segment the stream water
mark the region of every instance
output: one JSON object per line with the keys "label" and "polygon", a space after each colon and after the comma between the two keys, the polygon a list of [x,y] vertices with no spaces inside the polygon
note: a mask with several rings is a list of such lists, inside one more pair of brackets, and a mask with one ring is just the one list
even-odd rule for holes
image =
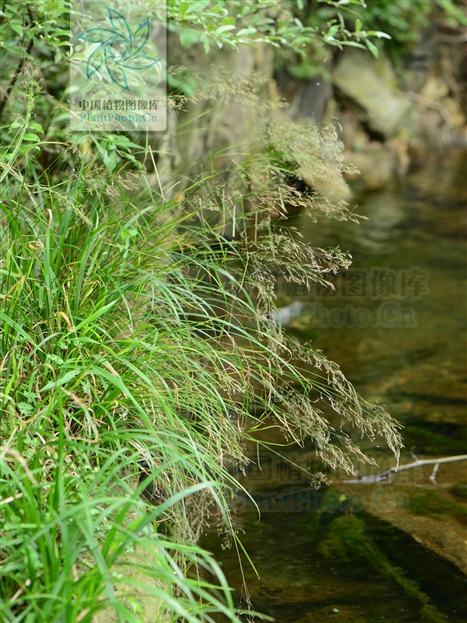
{"label": "stream water", "polygon": [[[301,315],[293,321],[287,331],[323,350],[329,359],[336,361],[363,397],[386,405],[388,411],[404,425],[402,463],[414,462],[414,457],[427,458],[466,454],[466,351],[465,246],[467,191],[467,152],[457,151],[434,155],[426,165],[378,193],[356,196],[357,212],[369,218],[360,224],[323,221],[316,224],[302,214],[291,222],[313,246],[330,247],[339,246],[353,255],[352,269],[335,279],[335,294],[288,292],[279,293],[283,305],[298,299],[306,303]],[[234,547],[225,550],[214,531],[205,536],[203,544],[219,560],[240,606],[247,607],[246,583],[254,609],[283,622],[347,621],[356,623],[389,622],[467,621],[466,496],[467,462],[439,466],[435,481],[429,479],[433,467],[408,471],[390,483],[374,485],[345,485],[342,474],[330,474],[333,484],[318,491],[310,489],[300,470],[286,465],[275,454],[263,455],[261,466],[252,466],[242,481],[261,507],[261,519],[251,505],[240,503],[235,525],[255,568]],[[379,466],[361,474],[378,473],[395,463],[389,452],[377,442],[362,441],[363,450],[377,459]],[[314,467],[312,447],[282,449],[298,464]]]}

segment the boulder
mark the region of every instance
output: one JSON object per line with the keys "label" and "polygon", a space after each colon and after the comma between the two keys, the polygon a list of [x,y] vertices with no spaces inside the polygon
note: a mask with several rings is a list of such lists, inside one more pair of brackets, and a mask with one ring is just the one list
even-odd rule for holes
{"label": "boulder", "polygon": [[367,53],[356,50],[352,50],[342,55],[333,72],[332,79],[337,95],[348,109],[363,123],[367,125],[370,130],[386,138],[391,137],[402,124],[412,105],[408,98],[396,90],[394,77],[386,61],[379,59],[375,59]]}

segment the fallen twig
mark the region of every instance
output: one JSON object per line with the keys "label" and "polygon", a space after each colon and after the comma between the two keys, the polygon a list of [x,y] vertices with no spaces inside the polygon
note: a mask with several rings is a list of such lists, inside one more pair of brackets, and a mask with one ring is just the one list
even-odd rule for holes
{"label": "fallen twig", "polygon": [[[361,477],[357,479],[347,480],[342,481],[345,484],[354,484],[377,483],[388,479],[392,474],[426,465],[432,465],[439,466],[439,464],[452,462],[463,461],[467,460],[467,455],[456,455],[458,456],[447,457],[435,459],[419,460],[409,464],[400,466],[396,466],[380,474],[372,476]],[[433,473],[431,479],[436,476],[437,466]]]}

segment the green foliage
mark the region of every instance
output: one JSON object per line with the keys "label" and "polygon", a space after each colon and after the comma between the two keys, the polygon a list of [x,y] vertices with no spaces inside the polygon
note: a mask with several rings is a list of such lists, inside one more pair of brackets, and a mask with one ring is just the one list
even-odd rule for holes
{"label": "green foliage", "polygon": [[40,59],[41,80],[49,93],[55,93],[57,88],[57,80],[65,69],[63,64],[69,45],[70,32],[69,27],[69,7],[70,3],[66,0],[37,0],[30,2],[17,0],[13,2],[3,2],[0,12],[0,50],[2,61],[0,112],[1,117],[6,100],[17,80],[21,78],[21,72],[25,65],[35,59]]}
{"label": "green foliage", "polygon": [[380,29],[386,32],[392,37],[387,46],[388,51],[395,59],[410,50],[410,45],[419,40],[423,28],[429,28],[434,20],[451,28],[456,28],[467,25],[467,15],[464,9],[453,0],[416,0],[393,2],[389,0],[368,1],[366,8],[357,10],[359,16],[356,21],[360,20],[371,29]]}
{"label": "green foliage", "polygon": [[[265,44],[290,53],[304,57],[310,48],[337,47],[341,49],[347,45],[370,49],[373,54],[378,54],[372,38],[387,36],[374,30],[365,31],[357,24],[353,31],[349,30],[344,19],[345,12],[350,10],[347,5],[361,7],[365,4],[362,0],[350,0],[344,3],[333,0],[319,0],[328,6],[330,13],[318,13],[319,20],[304,19],[305,3],[288,0],[228,0],[199,0],[195,3],[182,0],[167,0],[167,28],[177,35],[183,48],[200,43],[207,54],[213,46],[217,48]],[[69,21],[71,6],[69,0],[37,0],[30,2],[6,2],[0,12],[0,42],[4,70],[1,79],[0,120],[7,100],[19,78],[26,63],[40,68],[40,85],[47,96],[42,103],[45,116],[50,115],[52,109],[63,99],[66,80],[66,65],[70,52],[70,40]],[[170,71],[168,80],[171,87],[186,94],[192,92],[186,81],[194,81],[192,76],[179,81]],[[147,17],[158,17],[158,6],[147,6]],[[10,104],[14,111],[19,109],[13,100]]]}
{"label": "green foliage", "polygon": [[[308,79],[325,71],[323,63],[330,49],[351,46],[367,50],[377,57],[379,50],[374,41],[383,38],[391,38],[386,33],[373,29],[364,30],[360,20],[350,26],[345,17],[356,15],[356,10],[366,6],[364,0],[319,0],[319,7],[304,0],[217,0],[203,0],[196,2],[188,2],[181,0],[168,0],[168,29],[177,34],[183,48],[197,44],[202,45],[207,54],[213,48],[231,47],[236,48],[240,45],[267,45],[275,48],[278,66],[285,65],[295,77]],[[192,89],[185,83],[193,81],[193,76],[184,75],[183,80],[169,72],[169,85],[176,90],[192,96]]]}
{"label": "green foliage", "polygon": [[[208,555],[195,545],[179,544],[157,532],[157,521],[176,504],[180,504],[209,485],[194,485],[158,506],[147,508],[140,499],[130,477],[140,453],[129,449],[149,441],[138,429],[102,431],[89,452],[89,443],[72,433],[66,411],[58,417],[50,410],[42,409],[35,417],[35,425],[18,422],[23,430],[14,437],[19,449],[13,449],[11,443],[2,447],[1,461],[2,525],[2,593],[0,603],[3,621],[61,621],[68,623],[113,620],[108,613],[113,611],[119,620],[133,622],[142,620],[169,621],[174,616],[182,616],[191,621],[207,620],[210,612],[224,612],[230,621],[236,621],[231,598],[218,567]],[[186,578],[185,571],[188,565],[197,565],[210,571],[223,585],[219,590],[207,582]],[[172,466],[196,460],[186,452],[177,456],[171,453]],[[159,442],[155,440],[151,447],[155,451]]]}
{"label": "green foliage", "polygon": [[[12,2],[4,2],[2,8],[0,17],[1,21],[0,30],[3,54],[14,54],[21,58],[26,55],[26,51],[32,42],[38,54],[58,62],[62,59],[62,47],[69,47],[69,29],[67,29],[70,4],[67,0],[36,0],[32,2],[17,0]],[[49,70],[51,65],[45,64],[44,69]]]}
{"label": "green foliage", "polygon": [[450,0],[375,0],[340,2],[324,0],[310,0],[294,7],[295,13],[306,26],[320,35],[309,39],[302,50],[283,48],[278,55],[277,65],[286,67],[291,76],[297,79],[309,80],[318,75],[328,77],[329,50],[331,45],[342,50],[345,45],[369,50],[377,58],[382,45],[391,56],[394,62],[399,63],[401,59],[419,39],[424,28],[430,27],[433,22],[451,29],[456,29],[467,26],[467,14],[462,1]]}
{"label": "green foliage", "polygon": [[[85,167],[84,158],[76,157],[77,174],[54,185],[37,179],[31,151],[21,151],[31,129],[32,103],[3,164],[1,177],[2,221],[0,348],[2,355],[1,387],[2,423],[1,427],[2,571],[2,613],[6,621],[89,621],[104,608],[111,607],[122,621],[139,621],[128,604],[128,592],[138,570],[142,604],[153,596],[161,620],[171,620],[171,613],[197,622],[211,610],[225,610],[234,621],[232,602],[224,582],[223,600],[230,604],[228,612],[206,582],[185,578],[185,569],[194,564],[208,569],[223,582],[216,566],[195,544],[207,501],[217,500],[226,512],[223,486],[208,479],[226,477],[219,460],[220,448],[229,447],[235,452],[235,432],[229,420],[215,417],[214,407],[223,408],[217,393],[201,394],[202,378],[190,400],[190,408],[210,409],[211,435],[179,415],[177,374],[191,379],[196,363],[196,354],[179,350],[185,332],[157,330],[151,289],[143,293],[149,278],[144,263],[150,248],[142,246],[139,216],[129,213],[109,216],[111,181],[107,167],[92,171],[100,154]],[[154,508],[141,500],[136,468],[142,459],[151,467],[148,479],[165,483],[167,502]],[[157,522],[170,520],[177,532],[169,540],[157,534]],[[156,280],[164,281],[170,268],[164,255]],[[132,562],[131,572],[121,573],[132,549],[141,553]],[[154,244],[170,232],[170,226],[160,227]],[[104,192],[102,199],[90,181],[92,177]]]}
{"label": "green foliage", "polygon": [[315,45],[319,42],[341,48],[346,45],[373,48],[370,38],[386,35],[375,31],[366,32],[357,27],[353,33],[345,27],[344,16],[349,7],[365,7],[364,0],[349,0],[345,2],[334,0],[319,0],[324,4],[329,5],[332,14],[331,18],[307,24],[301,17],[301,13],[305,13],[305,1],[282,0],[231,0],[227,2],[218,0],[202,0],[195,3],[179,0],[169,0],[168,5],[169,28],[179,34],[182,45],[186,47],[195,43],[202,43],[207,53],[213,44],[221,47],[225,45],[236,47],[241,44],[250,44],[266,43],[278,48],[285,47],[300,54],[311,44]]}
{"label": "green foliage", "polygon": [[[429,26],[432,18],[436,17],[443,21],[447,26],[454,28],[467,25],[467,17],[465,11],[456,0],[437,0],[433,2],[429,0],[403,0],[395,2],[388,0],[367,0],[367,2],[353,2],[339,8],[347,24],[355,29],[355,36],[358,41],[358,33],[364,32],[364,27],[368,35],[373,35],[379,37],[384,36],[392,41],[389,45],[402,46],[418,39],[422,28]],[[315,19],[321,20],[332,15],[335,7],[329,7],[317,10]],[[333,2],[326,2],[328,6]],[[383,33],[387,33],[386,37]]]}

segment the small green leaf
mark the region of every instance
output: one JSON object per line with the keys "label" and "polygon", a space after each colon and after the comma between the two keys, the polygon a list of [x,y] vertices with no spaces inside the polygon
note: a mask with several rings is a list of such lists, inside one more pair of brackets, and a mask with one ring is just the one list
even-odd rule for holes
{"label": "small green leaf", "polygon": [[10,22],[10,26],[12,29],[13,30],[21,36],[23,36],[24,32],[24,30],[22,26],[19,22],[12,22],[14,21]]}
{"label": "small green leaf", "polygon": [[81,369],[75,369],[70,371],[56,381],[51,382],[44,386],[40,391],[40,393],[47,391],[51,389],[55,389],[62,386],[70,381],[76,376],[81,373]]}
{"label": "small green leaf", "polygon": [[37,142],[33,143],[23,143],[20,148],[20,150],[22,154],[27,153],[34,150],[40,150],[40,148]]}
{"label": "small green leaf", "polygon": [[82,321],[75,327],[74,331],[78,332],[82,329],[93,323],[97,319],[111,309],[117,302],[117,299],[100,308],[95,311]]}
{"label": "small green leaf", "polygon": [[347,46],[354,47],[362,49],[366,49],[364,45],[354,41],[343,41],[340,43],[344,46]]}
{"label": "small green leaf", "polygon": [[104,164],[111,174],[115,169],[116,167],[116,154],[115,150],[109,150],[111,151],[104,152],[103,155],[103,160]]}
{"label": "small green leaf", "polygon": [[47,361],[50,363],[55,364],[60,366],[64,364],[64,360],[60,357],[54,354],[47,354]]}
{"label": "small green leaf", "polygon": [[379,57],[379,51],[375,44],[374,44],[368,39],[366,39],[365,42],[368,48],[374,57],[377,58]]}
{"label": "small green leaf", "polygon": [[17,406],[19,411],[23,415],[31,415],[33,411],[33,406],[26,402],[19,402]]}
{"label": "small green leaf", "polygon": [[182,18],[182,20],[184,16],[190,7],[190,3],[186,1],[185,1],[181,3],[179,9],[180,18]]}
{"label": "small green leaf", "polygon": [[337,33],[339,29],[339,25],[335,25],[331,27],[326,35],[326,38],[333,38],[336,33]]}
{"label": "small green leaf", "polygon": [[235,25],[228,24],[226,25],[221,26],[215,30],[216,34],[220,34],[227,31],[233,30],[235,29]]}
{"label": "small green leaf", "polygon": [[199,31],[189,28],[183,28],[180,33],[180,40],[182,47],[186,48],[200,41],[201,37],[201,33]]}
{"label": "small green leaf", "polygon": [[253,27],[249,27],[251,28],[243,28],[238,31],[237,36],[240,37],[244,36],[248,36],[257,32],[257,29]]}
{"label": "small green leaf", "polygon": [[368,34],[370,36],[375,36],[378,38],[385,38],[390,40],[391,38],[392,37],[388,34],[384,32],[380,31],[368,31],[367,35]]}
{"label": "small green leaf", "polygon": [[44,133],[44,131],[41,125],[37,123],[33,123],[28,127],[33,130],[39,132]]}
{"label": "small green leaf", "polygon": [[40,139],[36,134],[28,133],[23,136],[24,140],[31,141],[39,142],[40,140]]}

